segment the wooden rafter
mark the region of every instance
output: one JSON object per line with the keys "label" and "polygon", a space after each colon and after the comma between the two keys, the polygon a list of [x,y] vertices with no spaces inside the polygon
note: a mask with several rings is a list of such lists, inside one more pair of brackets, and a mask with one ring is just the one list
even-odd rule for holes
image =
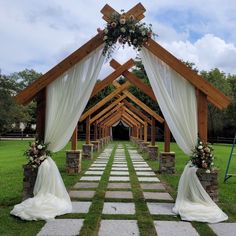
{"label": "wooden rafter", "polygon": [[124,111],[125,111],[131,115],[131,116],[142,124],[144,125],[145,123],[145,121],[144,121],[130,110],[126,107],[125,106],[123,107]]}
{"label": "wooden rafter", "polygon": [[136,124],[136,126],[141,127],[142,126],[140,122],[134,118],[129,114],[126,112],[122,112],[122,114],[120,114],[129,120]]}
{"label": "wooden rafter", "polygon": [[102,126],[111,119],[119,114],[120,116],[122,112],[119,108],[118,110],[114,112],[114,113],[107,117],[102,121],[99,123],[98,124]]}

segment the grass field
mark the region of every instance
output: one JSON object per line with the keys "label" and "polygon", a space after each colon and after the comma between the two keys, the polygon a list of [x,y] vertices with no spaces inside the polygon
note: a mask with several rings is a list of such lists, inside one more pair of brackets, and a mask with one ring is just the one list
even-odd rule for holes
{"label": "grass field", "polygon": [[[27,141],[0,141],[0,235],[35,235],[43,225],[44,221],[36,222],[25,222],[9,215],[9,213],[13,206],[21,201],[22,183],[22,165],[26,163],[26,159],[21,155],[27,147],[28,143]],[[220,196],[220,202],[219,204],[224,211],[229,215],[229,221],[236,221],[236,178],[230,178],[225,185],[223,182],[224,173],[228,160],[230,149],[230,145],[214,145],[216,158],[215,164],[220,170],[219,182]],[[167,184],[169,192],[175,197],[179,178],[182,171],[188,159],[175,144],[172,144],[170,149],[176,153],[176,165],[177,173],[174,175],[163,175],[159,176],[163,182]],[[68,176],[65,172],[65,150],[69,149],[69,145],[65,149],[58,153],[54,154],[53,158],[56,162],[62,175],[64,181],[67,188],[70,188],[81,176],[91,163],[91,161],[83,161],[82,166],[82,171],[80,175]],[[158,163],[154,161],[149,161],[147,160],[154,170],[158,170]],[[232,164],[231,168],[234,173],[236,172],[236,159]],[[159,149],[163,151],[163,144],[159,143]],[[79,149],[83,143],[79,141]],[[133,181],[135,185],[135,178]],[[101,194],[103,194],[101,188]]]}

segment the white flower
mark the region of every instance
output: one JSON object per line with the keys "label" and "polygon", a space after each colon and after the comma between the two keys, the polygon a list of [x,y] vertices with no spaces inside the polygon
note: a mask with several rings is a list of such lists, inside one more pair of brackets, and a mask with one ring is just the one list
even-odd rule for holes
{"label": "white flower", "polygon": [[37,148],[41,150],[43,147],[42,145],[38,145]]}
{"label": "white flower", "polygon": [[142,31],[142,36],[145,36],[146,34],[146,32],[144,31]]}
{"label": "white flower", "polygon": [[199,142],[200,145],[202,145],[202,142]]}
{"label": "white flower", "polygon": [[34,160],[32,156],[29,157],[30,161],[33,161]]}
{"label": "white flower", "polygon": [[203,146],[201,145],[199,146],[198,147],[199,150],[203,149]]}
{"label": "white flower", "polygon": [[108,29],[104,29],[104,33],[107,34],[108,33]]}
{"label": "white flower", "polygon": [[127,32],[125,31],[127,30],[123,27],[119,29],[121,30],[120,31],[123,33]]}
{"label": "white flower", "polygon": [[105,40],[109,38],[106,36],[104,36],[103,40],[105,41]]}
{"label": "white flower", "polygon": [[206,173],[210,173],[212,172],[208,169],[207,168]]}
{"label": "white flower", "polygon": [[125,18],[121,18],[120,20],[120,24],[124,25],[126,22]]}
{"label": "white flower", "polygon": [[44,154],[43,156],[39,157],[39,160],[43,160],[47,158],[46,157]]}
{"label": "white flower", "polygon": [[214,164],[214,162],[212,162],[211,165],[212,167]]}

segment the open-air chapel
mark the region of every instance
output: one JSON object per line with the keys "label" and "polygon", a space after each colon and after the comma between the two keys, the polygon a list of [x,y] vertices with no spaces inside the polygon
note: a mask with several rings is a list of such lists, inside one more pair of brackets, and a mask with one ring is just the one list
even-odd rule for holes
{"label": "open-air chapel", "polygon": [[[11,213],[25,220],[46,220],[45,224],[38,235],[169,235],[200,235],[190,222],[195,221],[210,223],[215,223],[227,220],[227,215],[216,205],[218,198],[217,176],[213,173],[207,173],[201,169],[208,170],[208,162],[201,161],[202,168],[196,168],[197,164],[186,159],[186,166],[179,183],[177,196],[172,196],[164,184],[160,180],[161,175],[174,175],[176,171],[176,161],[179,155],[171,150],[171,140],[175,140],[180,149],[188,156],[192,156],[192,150],[197,146],[204,156],[211,158],[210,150],[207,146],[207,119],[209,102],[219,109],[225,108],[230,104],[230,99],[160,45],[151,36],[145,39],[138,52],[151,85],[144,83],[132,70],[136,66],[134,57],[122,64],[110,55],[108,64],[114,71],[97,83],[98,76],[106,59],[104,48],[109,33],[102,29],[95,36],[17,95],[16,100],[18,104],[26,105],[34,99],[37,103],[37,142],[48,143],[48,149],[52,152],[61,151],[70,141],[70,150],[65,150],[65,170],[68,175],[82,175],[72,190],[66,190],[58,170],[50,156],[43,161],[36,172],[29,168],[25,170],[23,197],[25,201],[15,207]],[[110,6],[106,4],[101,11],[102,15],[108,26],[113,24],[111,16],[115,15],[120,21],[129,19],[137,24],[145,17],[145,7],[140,3],[122,15]],[[159,105],[161,111],[159,114],[138,98],[128,89],[133,85]],[[91,107],[85,110],[88,101],[111,84],[114,88],[111,93]],[[95,234],[93,230],[89,231],[89,217],[97,206],[100,210],[99,217],[93,223],[97,225]],[[81,134],[77,127],[81,122],[85,123],[86,137],[81,151],[77,145],[77,141]],[[157,127],[162,127],[165,143],[161,147],[156,139],[158,131]],[[81,168],[82,160],[89,160],[93,162],[84,173]],[[146,160],[157,163],[158,169],[154,172],[149,166]],[[68,214],[53,221],[47,220],[63,214]],[[169,215],[172,220],[164,221],[162,215]],[[133,187],[138,185],[140,190],[131,192]],[[124,78],[124,83],[119,82],[120,77]],[[131,140],[125,144],[120,140]],[[75,213],[72,218],[69,213]],[[96,201],[101,203],[96,206]],[[177,215],[178,221],[174,220]]]}

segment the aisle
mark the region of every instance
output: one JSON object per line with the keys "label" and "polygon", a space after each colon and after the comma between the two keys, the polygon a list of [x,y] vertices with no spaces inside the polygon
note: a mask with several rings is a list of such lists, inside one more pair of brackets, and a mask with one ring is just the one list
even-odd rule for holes
{"label": "aisle", "polygon": [[46,223],[39,233],[38,236],[49,235],[96,235],[97,231],[99,236],[115,236],[156,235],[162,236],[173,235],[186,235],[190,236],[199,235],[193,227],[191,223],[179,221],[179,218],[173,215],[171,210],[173,206],[173,199],[167,191],[156,175],[133,146],[129,144],[119,145],[109,144],[84,174],[78,182],[69,193],[73,204],[73,213],[61,217],[53,221]]}

